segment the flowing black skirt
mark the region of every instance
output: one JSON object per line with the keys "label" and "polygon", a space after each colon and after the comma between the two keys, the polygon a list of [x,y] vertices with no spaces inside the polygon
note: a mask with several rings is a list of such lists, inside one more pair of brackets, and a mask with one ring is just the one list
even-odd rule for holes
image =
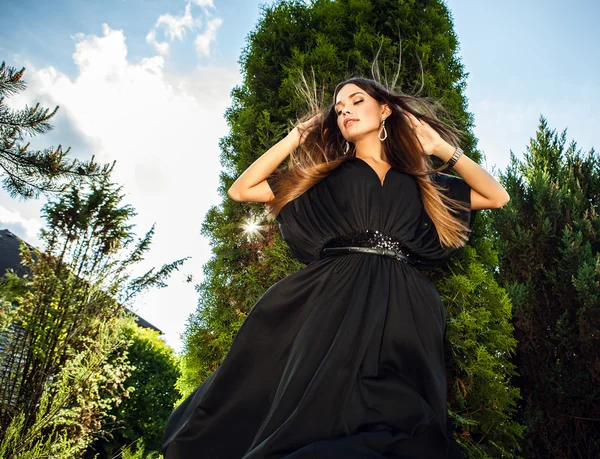
{"label": "flowing black skirt", "polygon": [[240,328],[224,361],[171,415],[164,435],[163,450],[166,459],[211,459],[392,458],[462,458],[448,427],[444,346],[446,317],[444,307],[434,287],[421,271],[392,258],[370,254],[349,254],[319,260],[276,283],[261,296]]}

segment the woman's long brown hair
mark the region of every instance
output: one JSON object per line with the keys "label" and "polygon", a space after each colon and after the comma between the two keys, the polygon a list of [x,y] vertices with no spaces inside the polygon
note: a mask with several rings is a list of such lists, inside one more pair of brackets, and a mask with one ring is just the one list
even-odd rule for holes
{"label": "woman's long brown hair", "polygon": [[440,104],[430,99],[390,91],[377,81],[360,77],[353,77],[338,84],[334,92],[332,104],[324,109],[317,104],[316,91],[307,90],[306,79],[303,92],[312,110],[299,121],[307,120],[317,114],[321,114],[321,122],[314,127],[301,133],[304,139],[300,147],[290,153],[287,169],[278,171],[275,198],[266,205],[268,219],[275,218],[286,203],[298,197],[324,178],[334,169],[355,156],[355,148],[351,142],[348,152],[344,154],[346,142],[337,125],[337,116],[334,105],[339,90],[345,85],[351,83],[359,87],[380,103],[388,105],[393,113],[386,118],[387,139],[382,142],[387,163],[399,171],[412,175],[419,186],[425,209],[435,226],[442,246],[459,248],[468,240],[469,227],[457,216],[458,212],[468,210],[465,204],[450,198],[442,192],[443,187],[431,179],[431,174],[438,173],[445,169],[445,164],[438,168],[433,168],[430,156],[424,153],[420,143],[402,114],[404,110],[425,121],[437,131],[444,140],[453,145],[458,145],[458,140],[463,132],[451,124],[440,120],[440,114],[449,119],[446,112]]}

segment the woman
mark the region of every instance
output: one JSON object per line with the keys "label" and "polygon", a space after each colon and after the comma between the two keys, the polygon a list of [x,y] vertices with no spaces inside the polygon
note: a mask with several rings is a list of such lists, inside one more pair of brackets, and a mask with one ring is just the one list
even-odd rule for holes
{"label": "woman", "polygon": [[[272,459],[331,458],[441,458],[462,457],[447,427],[446,388],[444,353],[446,314],[439,295],[422,271],[446,262],[467,241],[476,209],[501,208],[510,199],[503,187],[488,173],[454,147],[459,131],[437,119],[435,106],[422,99],[393,93],[371,79],[353,78],[337,85],[332,105],[290,131],[288,135],[255,161],[229,189],[229,197],[240,202],[267,202],[294,257],[308,265],[271,286],[255,304],[237,334],[223,364],[171,414],[162,446],[166,458]],[[275,174],[276,167],[290,154],[289,168]],[[452,166],[463,178],[437,173]],[[430,165],[434,155],[446,163],[437,170]]]}

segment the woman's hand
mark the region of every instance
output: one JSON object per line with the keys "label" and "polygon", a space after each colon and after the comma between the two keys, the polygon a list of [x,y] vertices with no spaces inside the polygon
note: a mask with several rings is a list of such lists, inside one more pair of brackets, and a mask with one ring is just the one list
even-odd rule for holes
{"label": "woman's hand", "polygon": [[445,155],[445,152],[449,150],[449,149],[453,151],[453,147],[444,140],[441,137],[438,132],[423,120],[416,117],[411,113],[406,110],[403,110],[403,115],[417,138],[421,144],[425,154],[438,156],[438,153]]}
{"label": "woman's hand", "polygon": [[308,120],[295,126],[292,132],[295,134],[293,134],[296,138],[299,146],[305,139],[308,133],[316,127],[319,126],[322,121],[322,114],[319,113]]}

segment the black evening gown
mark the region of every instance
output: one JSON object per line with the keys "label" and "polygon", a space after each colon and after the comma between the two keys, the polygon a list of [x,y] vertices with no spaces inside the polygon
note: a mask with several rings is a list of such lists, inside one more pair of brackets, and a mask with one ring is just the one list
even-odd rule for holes
{"label": "black evening gown", "polygon": [[[462,457],[449,429],[444,354],[446,312],[437,291],[422,270],[391,257],[374,254],[358,253],[320,257],[321,247],[334,238],[368,230],[396,239],[421,260],[424,270],[445,263],[457,250],[441,248],[435,227],[425,211],[418,186],[411,175],[390,168],[382,186],[376,171],[364,160],[354,157],[342,164],[304,194],[285,205],[276,220],[293,256],[307,265],[269,287],[256,302],[238,332],[224,361],[169,417],[162,448],[166,459],[233,459],[378,458],[429,459]],[[470,186],[460,177],[438,174],[432,177],[447,186],[449,196],[470,204]],[[471,225],[476,211],[463,211],[460,216]],[[276,184],[271,175],[268,180],[275,193]]]}

